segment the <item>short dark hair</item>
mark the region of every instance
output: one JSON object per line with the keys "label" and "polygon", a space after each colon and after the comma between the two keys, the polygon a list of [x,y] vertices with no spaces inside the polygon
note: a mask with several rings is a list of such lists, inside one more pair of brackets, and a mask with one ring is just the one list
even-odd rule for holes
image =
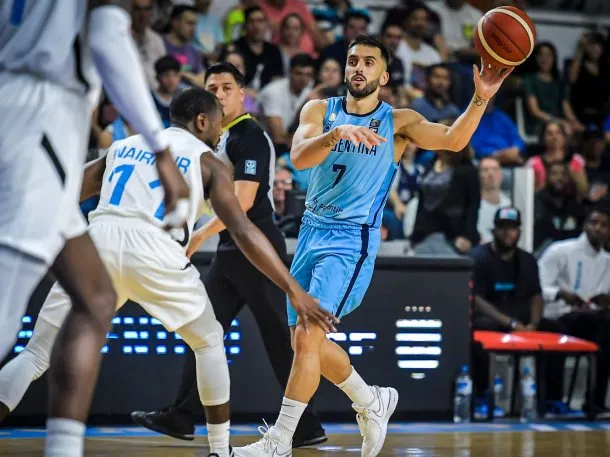
{"label": "short dark hair", "polygon": [[172,123],[187,124],[199,114],[204,114],[207,116],[222,115],[222,109],[219,101],[215,95],[210,92],[198,87],[190,87],[183,90],[174,96],[170,104],[170,119]]}
{"label": "short dark hair", "polygon": [[435,70],[441,68],[441,69],[445,69],[449,74],[451,77],[451,71],[448,65],[444,63],[436,63],[438,64],[433,64],[426,67],[426,77],[428,80],[434,71]]}
{"label": "short dark hair", "polygon": [[425,3],[419,1],[415,1],[415,2],[409,4],[404,13],[404,16],[403,21],[405,21],[409,19],[415,12],[419,10],[424,10],[427,14],[429,18],[431,14],[431,11]]}
{"label": "short dark hair", "polygon": [[206,83],[211,75],[218,74],[227,73],[232,75],[236,82],[239,87],[245,87],[245,79],[241,72],[232,64],[228,62],[222,62],[211,66],[207,69],[204,80],[204,84]]}
{"label": "short dark hair", "polygon": [[173,57],[169,55],[167,55],[160,58],[155,62],[154,66],[156,74],[159,75],[163,74],[169,71],[174,71],[179,72],[181,67],[179,62]]}
{"label": "short dark hair", "polygon": [[592,214],[596,212],[606,216],[610,220],[610,202],[606,201],[600,201],[590,206],[587,211],[585,221],[588,221]]}
{"label": "short dark hair", "polygon": [[390,56],[388,51],[384,44],[378,39],[374,37],[366,35],[360,35],[351,42],[348,47],[348,52],[352,48],[357,45],[362,45],[377,48],[380,50],[381,55],[387,66],[390,60]]}
{"label": "short dark hair", "polygon": [[344,15],[342,24],[345,26],[349,20],[354,19],[364,19],[369,25],[371,22],[371,18],[367,11],[363,9],[359,8],[348,8]]}
{"label": "short dark hair", "polygon": [[262,9],[258,6],[253,6],[246,8],[244,11],[244,22],[248,22],[250,18],[251,15],[256,12],[261,12],[266,18],[266,15]]}
{"label": "short dark hair", "polygon": [[388,28],[392,27],[396,27],[402,30],[402,28],[401,24],[393,20],[387,20],[382,24],[380,35],[383,36],[386,32]]}
{"label": "short dark hair", "polygon": [[182,16],[185,12],[190,12],[194,14],[198,14],[198,12],[194,7],[187,5],[178,5],[173,8],[171,12],[169,20],[170,20],[170,22],[177,18]]}
{"label": "short dark hair", "polygon": [[304,27],[304,22],[302,18],[299,14],[295,13],[290,13],[284,17],[281,22],[280,27],[281,28],[285,27],[286,24],[288,20],[292,18],[296,18],[300,23],[301,27]]}
{"label": "short dark hair", "polygon": [[300,53],[293,56],[290,60],[289,66],[290,70],[291,70],[297,67],[308,67],[315,68],[315,61],[309,54]]}

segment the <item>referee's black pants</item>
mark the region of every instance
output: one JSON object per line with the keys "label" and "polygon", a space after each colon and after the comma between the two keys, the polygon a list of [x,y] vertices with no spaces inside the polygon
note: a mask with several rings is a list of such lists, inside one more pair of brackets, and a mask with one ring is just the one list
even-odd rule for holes
{"label": "referee's black pants", "polygon": [[[220,248],[204,281],[205,286],[217,319],[223,327],[224,334],[228,331],[232,322],[244,306],[248,305],[255,318],[276,377],[285,391],[292,364],[293,356],[287,319],[285,293],[258,270],[237,248],[227,250]],[[184,365],[180,387],[174,405],[182,411],[194,413],[201,405],[196,384],[196,366],[194,354],[189,350]],[[286,244],[283,236],[271,219],[269,222],[257,223],[282,259],[287,259]],[[307,426],[319,428],[319,421],[308,404],[300,423]]]}

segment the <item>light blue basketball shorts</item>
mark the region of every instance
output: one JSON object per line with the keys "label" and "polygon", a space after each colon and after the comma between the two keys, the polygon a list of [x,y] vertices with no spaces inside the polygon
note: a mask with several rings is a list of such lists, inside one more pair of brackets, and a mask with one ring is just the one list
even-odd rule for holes
{"label": "light blue basketball shorts", "polygon": [[[315,216],[305,215],[300,230],[296,250],[290,271],[298,283],[315,298],[319,299],[321,307],[340,318],[350,313],[359,306],[368,288],[372,278],[375,260],[381,240],[379,229],[366,226],[359,226],[325,221]],[[295,326],[298,317],[289,300],[287,300],[288,326]]]}

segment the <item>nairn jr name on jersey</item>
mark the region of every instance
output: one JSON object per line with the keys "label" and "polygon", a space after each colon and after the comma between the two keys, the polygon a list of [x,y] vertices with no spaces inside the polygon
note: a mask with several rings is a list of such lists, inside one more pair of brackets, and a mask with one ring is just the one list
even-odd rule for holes
{"label": "nairn jr name on jersey", "polygon": [[[155,165],[156,157],[155,153],[145,150],[132,147],[123,146],[122,148],[119,147],[114,150],[113,154],[115,159],[120,158],[124,160],[130,159],[136,162],[141,162],[151,166]],[[177,156],[175,160],[177,168],[181,170],[185,174],[186,174],[191,164],[191,160],[189,158]]]}

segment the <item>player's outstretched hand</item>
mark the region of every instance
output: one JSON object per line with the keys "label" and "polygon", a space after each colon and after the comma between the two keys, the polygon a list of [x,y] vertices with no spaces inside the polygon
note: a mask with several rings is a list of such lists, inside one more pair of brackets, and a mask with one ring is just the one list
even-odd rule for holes
{"label": "player's outstretched hand", "polygon": [[181,227],[185,222],[188,214],[189,198],[190,192],[187,184],[179,170],[177,168],[171,153],[168,148],[156,154],[156,165],[161,184],[164,190],[165,214],[164,222],[167,230],[174,228]]}
{"label": "player's outstretched hand", "polygon": [[352,142],[356,146],[362,143],[369,149],[382,143],[388,140],[374,132],[367,127],[346,124],[336,127],[333,131],[333,138],[348,140]]}
{"label": "player's outstretched hand", "polygon": [[335,324],[339,323],[339,319],[329,312],[320,307],[319,301],[301,289],[289,296],[291,304],[299,316],[304,326],[306,331],[308,331],[311,325],[317,325],[324,329],[325,333],[336,332]]}
{"label": "player's outstretched hand", "polygon": [[505,68],[498,67],[492,63],[481,60],[481,68],[480,72],[477,65],[473,65],[475,90],[476,95],[486,100],[490,99],[496,94],[505,78],[512,73],[515,67]]}

